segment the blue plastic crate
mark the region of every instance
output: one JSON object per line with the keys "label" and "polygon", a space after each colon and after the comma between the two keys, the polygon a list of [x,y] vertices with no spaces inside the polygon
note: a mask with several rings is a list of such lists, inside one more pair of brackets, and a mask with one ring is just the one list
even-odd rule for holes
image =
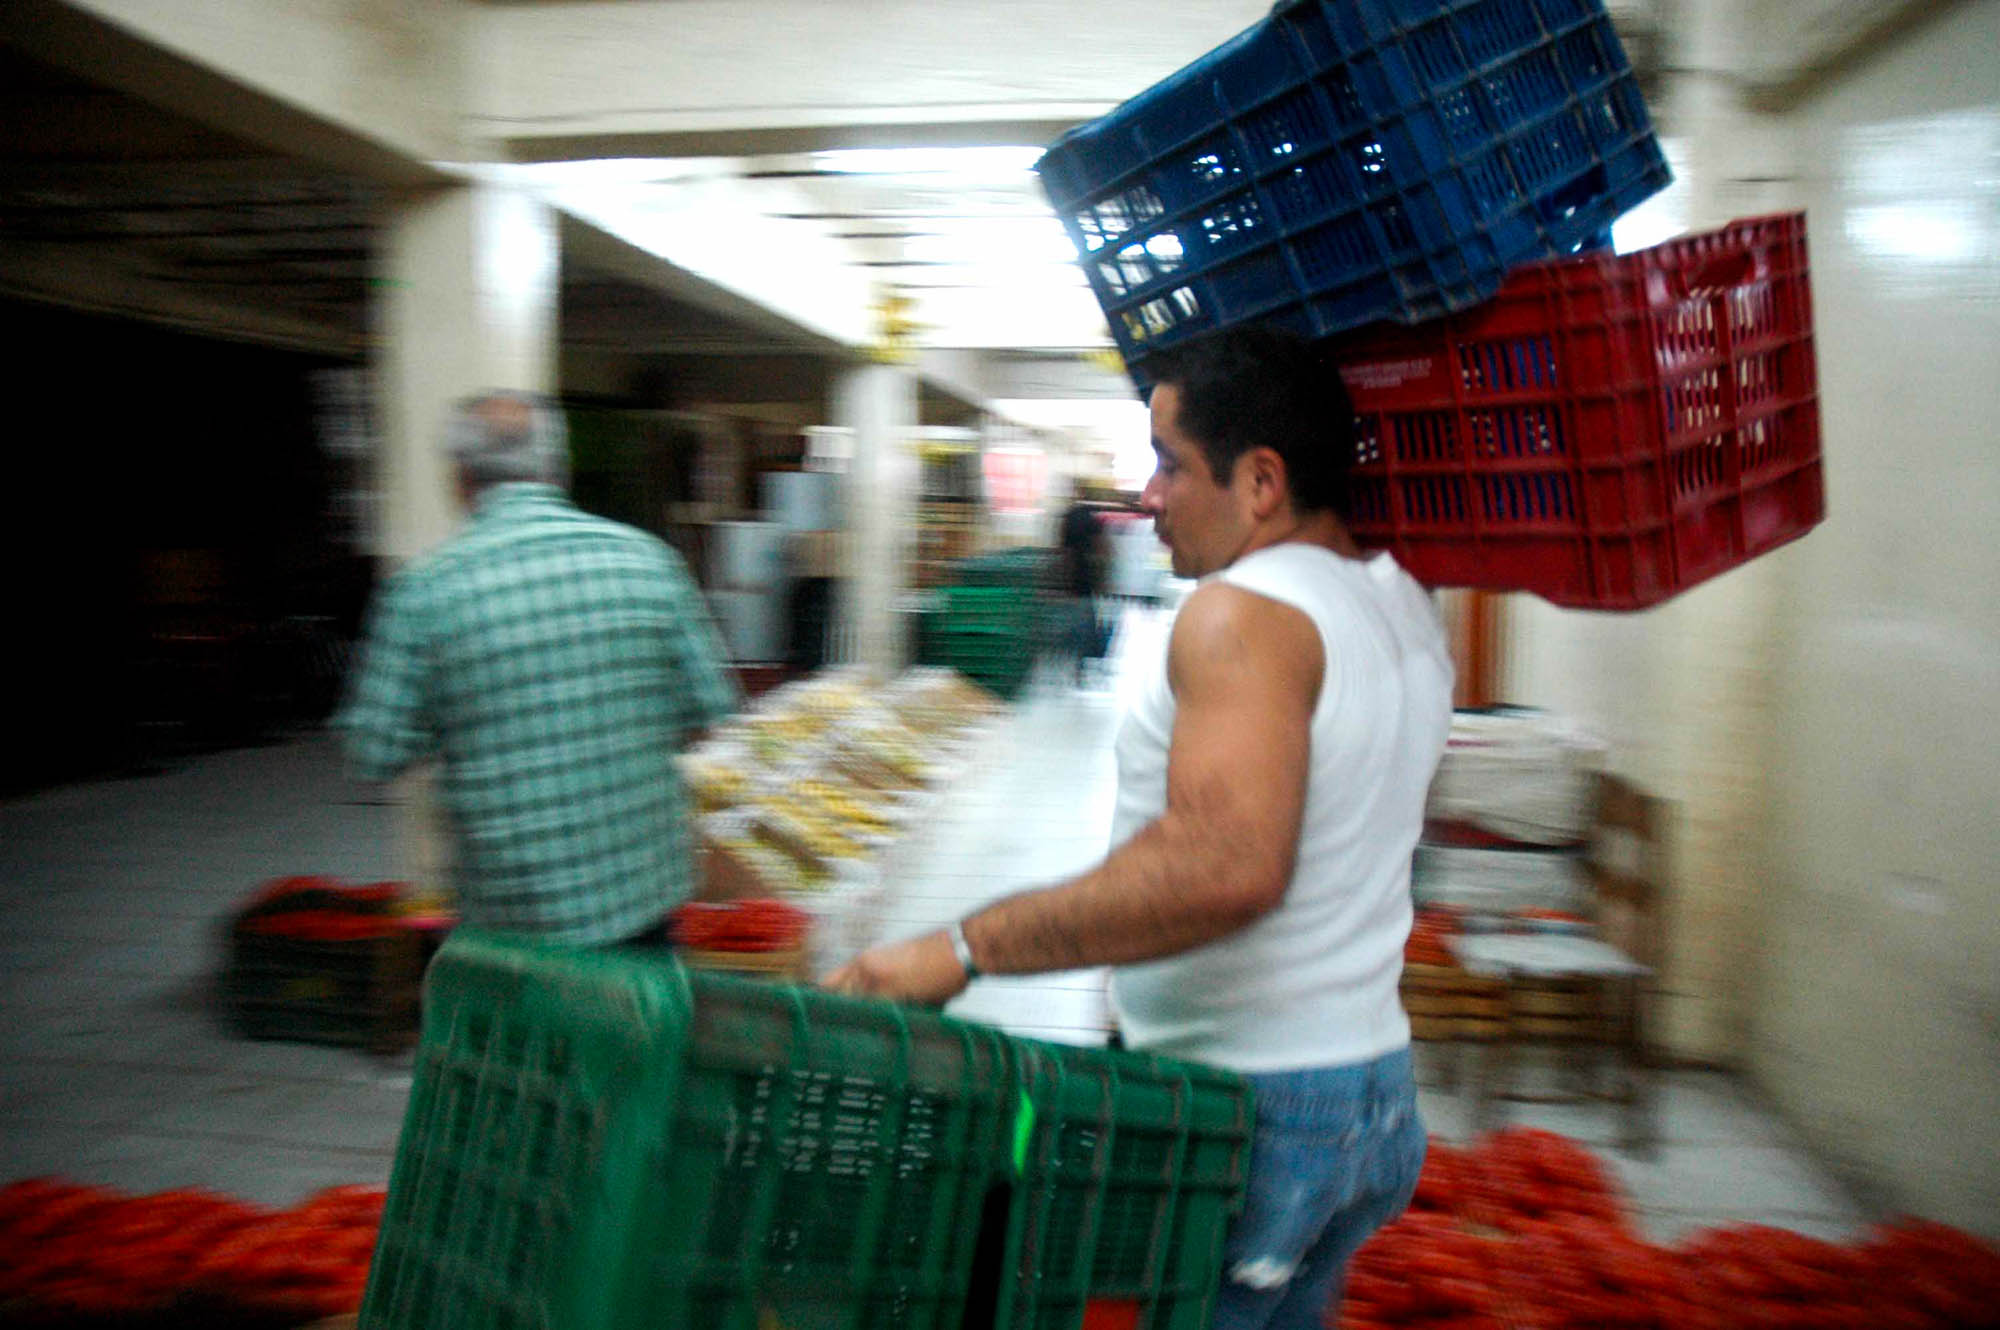
{"label": "blue plastic crate", "polygon": [[1515,265],[1599,245],[1614,219],[1667,184],[1670,176],[1626,58],[1599,0],[1288,0],[1270,17],[1111,113],[1062,137],[1037,164],[1045,190],[1067,228],[1125,360],[1142,383],[1148,355],[1202,331],[1247,322],[1274,323],[1317,338],[1380,320],[1418,322],[1486,300]]}

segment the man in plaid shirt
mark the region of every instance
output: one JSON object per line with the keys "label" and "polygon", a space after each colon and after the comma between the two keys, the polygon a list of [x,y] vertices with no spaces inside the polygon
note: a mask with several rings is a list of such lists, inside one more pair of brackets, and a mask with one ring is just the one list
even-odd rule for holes
{"label": "man in plaid shirt", "polygon": [[427,755],[442,757],[441,797],[452,831],[460,911],[468,924],[586,945],[616,943],[647,933],[692,892],[694,860],[684,793],[673,758],[694,734],[733,711],[738,699],[703,602],[676,553],[649,534],[581,512],[566,496],[566,442],[560,414],[537,397],[495,392],[460,405],[448,443],[471,520],[454,539],[389,578],[374,599],[363,660],[338,725],[352,770],[363,779],[386,781]]}

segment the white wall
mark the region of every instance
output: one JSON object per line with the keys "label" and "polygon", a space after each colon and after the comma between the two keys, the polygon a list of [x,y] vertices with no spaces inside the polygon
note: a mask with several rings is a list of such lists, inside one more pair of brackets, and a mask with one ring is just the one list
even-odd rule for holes
{"label": "white wall", "polygon": [[[1696,226],[1767,207],[1806,206],[1809,220],[1830,518],[1807,538],[1646,615],[1582,615],[1524,600],[1514,618],[1512,695],[1583,716],[1613,742],[1619,766],[1677,803],[1666,1032],[1676,1052],[1744,1065],[1817,1142],[1892,1203],[1993,1234],[2000,1225],[2000,837],[1992,811],[2000,780],[2000,562],[1991,530],[2000,517],[2000,199],[2000,3],[1958,4],[1855,66],[1782,116],[1750,116],[1735,108],[1727,76],[1683,80],[1674,110],[1690,141],[1689,184]],[[1695,67],[1726,72],[1728,5],[1693,6]]]}
{"label": "white wall", "polygon": [[1889,1189],[1891,1200],[2000,1236],[2000,748],[2000,459],[1994,432],[2000,417],[2000,3],[1962,3],[1794,114],[1803,200],[1811,209],[1819,361],[1829,466],[1829,522],[1791,554],[1774,703],[1772,901],[1752,1013],[1749,1065],[1816,1137]]}

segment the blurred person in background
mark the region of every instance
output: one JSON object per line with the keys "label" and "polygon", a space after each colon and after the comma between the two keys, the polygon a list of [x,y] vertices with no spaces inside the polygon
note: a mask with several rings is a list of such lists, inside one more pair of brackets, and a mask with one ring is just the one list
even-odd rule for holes
{"label": "blurred person in background", "polygon": [[386,782],[427,756],[442,758],[439,795],[448,823],[458,910],[467,924],[585,945],[659,939],[665,915],[692,893],[693,852],[686,801],[674,758],[699,732],[736,709],[737,692],[703,602],[679,557],[653,535],[580,511],[567,496],[567,446],[563,418],[551,403],[535,395],[499,391],[464,401],[455,411],[447,444],[469,519],[456,537],[389,577],[373,599],[360,665],[337,725],[354,775]]}
{"label": "blurred person in background", "polygon": [[1426,1149],[1398,983],[1412,912],[1410,868],[1429,784],[1444,750],[1451,717],[1452,663],[1430,598],[1388,555],[1363,556],[1344,524],[1353,413],[1335,373],[1293,335],[1252,328],[1219,332],[1154,357],[1151,414],[1157,469],[1141,497],[1180,577],[1203,579],[1178,612],[1163,656],[1147,661],[1117,739],[1118,790],[1110,856],[1074,880],[1001,899],[946,929],[872,950],[827,978],[830,988],[929,1003],[946,1002],[980,974],[1022,974],[1110,964],[1113,1006],[1127,1046],[1234,1069],[1255,1087],[1255,1123],[1246,1207],[1230,1228],[1215,1327],[1318,1327],[1354,1250],[1410,1201]]}
{"label": "blurred person in background", "polygon": [[1095,509],[1085,500],[1085,486],[1081,480],[1073,481],[1072,500],[1061,521],[1059,536],[1059,562],[1062,593],[1070,600],[1070,644],[1074,651],[1075,682],[1084,684],[1090,660],[1101,658],[1106,647],[1098,618],[1098,598],[1101,594],[1108,555],[1107,541],[1103,523]]}
{"label": "blurred person in background", "polygon": [[786,655],[786,665],[794,674],[805,674],[821,668],[828,662],[839,562],[838,533],[829,529],[793,533],[787,543],[787,560],[791,574]]}

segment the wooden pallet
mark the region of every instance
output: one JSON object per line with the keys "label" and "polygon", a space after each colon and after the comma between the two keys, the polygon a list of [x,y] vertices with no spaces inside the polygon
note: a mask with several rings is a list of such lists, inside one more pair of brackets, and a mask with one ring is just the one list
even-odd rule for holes
{"label": "wooden pallet", "polygon": [[1612,1037],[1616,1029],[1607,1011],[1603,983],[1595,979],[1508,979],[1474,974],[1458,966],[1406,964],[1400,987],[1403,1005],[1411,1020],[1413,1039],[1425,1040],[1497,1039],[1507,1035],[1544,1040],[1601,1041]]}
{"label": "wooden pallet", "polygon": [[1485,1040],[1499,1039],[1508,1033],[1509,1027],[1506,1018],[1433,1016],[1411,1014],[1410,1019],[1412,1039],[1423,1041]]}

